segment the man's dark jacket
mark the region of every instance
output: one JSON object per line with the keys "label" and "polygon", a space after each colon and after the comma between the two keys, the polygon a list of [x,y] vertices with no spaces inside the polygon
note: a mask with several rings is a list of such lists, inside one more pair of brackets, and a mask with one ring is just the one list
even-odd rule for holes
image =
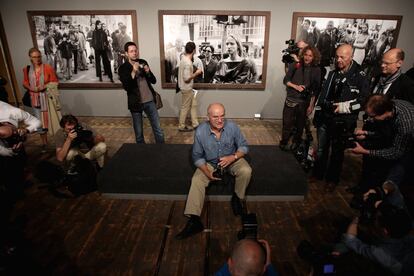
{"label": "man's dark jacket", "polygon": [[[133,66],[127,61],[120,66],[118,70],[119,77],[124,89],[127,91],[128,101],[128,109],[133,112],[142,112],[142,106],[138,84],[137,77],[141,75],[145,76],[149,88],[152,93],[154,101],[155,103],[156,99],[155,91],[151,85],[156,83],[156,78],[150,70],[147,74],[142,67],[136,74],[133,80],[131,76],[132,69],[133,71]],[[139,64],[146,65],[148,66],[148,62],[142,59],[138,59]]]}
{"label": "man's dark jacket", "polygon": [[[414,80],[413,80],[405,74],[401,74],[391,85],[387,91],[385,95],[391,99],[395,99],[404,100],[414,104]],[[373,87],[375,87],[379,80],[380,76],[379,76],[375,78]]]}

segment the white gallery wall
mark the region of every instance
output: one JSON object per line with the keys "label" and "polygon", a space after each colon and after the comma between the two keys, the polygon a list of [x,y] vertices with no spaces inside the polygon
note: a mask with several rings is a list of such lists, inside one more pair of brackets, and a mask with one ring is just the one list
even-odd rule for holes
{"label": "white gallery wall", "polygon": [[[403,18],[397,45],[406,51],[406,59],[403,71],[411,67],[414,61],[414,37],[413,33],[414,19],[414,0],[349,0],[345,1],[333,0],[292,0],[288,1],[272,0],[214,0],[204,1],[178,0],[123,0],[119,1],[109,0],[74,0],[66,1],[38,0],[34,1],[20,0],[3,0],[0,4],[0,9],[18,83],[22,83],[22,69],[29,61],[26,51],[33,46],[26,11],[31,10],[137,10],[138,37],[140,56],[148,61],[159,82],[153,87],[163,96],[164,108],[160,110],[161,117],[177,117],[181,98],[181,94],[176,94],[174,89],[161,89],[160,58],[158,24],[158,10],[226,10],[271,11],[270,32],[266,90],[262,91],[248,90],[200,90],[198,95],[199,105],[199,114],[204,115],[209,102],[222,102],[226,107],[227,116],[233,118],[253,118],[255,113],[261,113],[263,118],[281,118],[285,94],[285,90],[282,81],[284,74],[284,67],[281,61],[281,51],[287,46],[283,43],[291,36],[292,12],[323,12],[391,15],[401,15]],[[61,91],[61,99],[65,113],[71,113],[81,116],[129,116],[126,100],[126,93],[121,89],[66,89]]]}

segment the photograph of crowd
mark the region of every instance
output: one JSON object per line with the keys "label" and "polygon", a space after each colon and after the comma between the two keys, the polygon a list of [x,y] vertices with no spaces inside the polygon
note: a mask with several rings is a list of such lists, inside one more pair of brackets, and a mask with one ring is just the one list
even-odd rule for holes
{"label": "photograph of crowd", "polygon": [[353,59],[363,67],[365,72],[369,78],[379,74],[379,63],[384,52],[396,46],[399,31],[401,23],[401,16],[395,16],[370,15],[348,14],[334,14],[295,12],[293,15],[293,21],[292,36],[297,42],[302,41],[319,49],[321,56],[321,65],[327,67],[327,70],[334,67],[335,49],[342,44],[350,44],[353,48]]}
{"label": "photograph of crowd", "polygon": [[29,11],[28,14],[34,46],[41,50],[43,62],[52,65],[59,79],[59,87],[110,87],[121,86],[117,73],[118,68],[125,60],[123,45],[129,41],[137,41],[136,18],[135,11],[37,11]]}
{"label": "photograph of crowd", "polygon": [[159,11],[162,84],[163,88],[174,88],[177,78],[179,61],[184,53],[184,46],[189,41],[193,41],[196,45],[196,51],[193,62],[194,68],[202,69],[202,73],[195,81],[195,88],[241,88],[264,89],[266,84],[266,69],[270,12],[230,12],[223,14],[217,11],[204,11],[195,13],[186,11],[179,12],[165,11]]}

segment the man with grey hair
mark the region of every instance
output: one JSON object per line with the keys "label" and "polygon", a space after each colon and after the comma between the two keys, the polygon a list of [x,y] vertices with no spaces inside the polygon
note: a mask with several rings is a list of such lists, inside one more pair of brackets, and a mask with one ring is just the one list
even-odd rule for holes
{"label": "man with grey hair", "polygon": [[[192,157],[194,164],[197,168],[192,178],[190,190],[188,195],[184,213],[189,219],[185,227],[176,237],[178,239],[184,239],[203,231],[204,227],[200,219],[205,197],[205,190],[211,181],[221,180],[224,173],[228,173],[235,176],[235,192],[232,197],[231,202],[232,208],[235,215],[242,215],[244,208],[242,200],[244,199],[246,189],[250,181],[252,169],[244,158],[248,151],[247,143],[239,128],[234,122],[225,119],[225,107],[220,103],[214,103],[209,105],[207,112],[208,120],[200,124],[195,133],[194,138],[194,143],[192,149]],[[214,172],[219,171],[219,176]]]}

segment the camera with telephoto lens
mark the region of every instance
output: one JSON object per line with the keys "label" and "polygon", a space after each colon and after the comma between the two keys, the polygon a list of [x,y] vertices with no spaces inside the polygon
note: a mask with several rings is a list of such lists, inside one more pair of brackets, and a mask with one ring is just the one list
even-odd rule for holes
{"label": "camera with telephoto lens", "polygon": [[297,46],[294,39],[290,39],[290,40],[285,41],[285,45],[286,43],[288,46],[286,49],[282,50],[283,55],[282,58],[282,62],[285,63],[292,63],[295,61],[291,55],[292,54],[298,55],[300,50],[299,46],[298,48]]}
{"label": "camera with telephoto lens", "polygon": [[308,240],[304,240],[300,242],[297,248],[297,252],[300,257],[308,262],[312,265],[314,271],[313,275],[317,276],[322,275],[336,275],[336,267],[334,257],[330,254],[321,250],[317,250]]}
{"label": "camera with telephoto lens", "polygon": [[223,178],[225,172],[223,167],[219,165],[218,165],[213,173],[212,172],[213,177],[221,179]]}
{"label": "camera with telephoto lens", "polygon": [[382,187],[377,187],[374,189],[376,193],[370,193],[366,199],[364,201],[364,195],[362,194],[358,194],[354,196],[351,200],[349,205],[353,208],[360,211],[360,219],[361,223],[367,223],[372,222],[374,221],[377,210],[375,203],[384,199],[385,195],[385,193]]}
{"label": "camera with telephoto lens", "polygon": [[84,129],[82,125],[78,124],[77,124],[72,131],[76,132],[77,133],[77,137],[72,141],[72,146],[77,147],[75,146],[79,146],[83,143],[85,143],[86,144],[88,148],[92,148],[94,145],[94,140],[92,131]]}
{"label": "camera with telephoto lens", "polygon": [[257,218],[255,213],[250,213],[248,214],[243,214],[241,218],[242,222],[242,228],[243,229],[238,232],[237,236],[239,240],[244,239],[248,239],[257,240],[257,233],[258,227]]}

